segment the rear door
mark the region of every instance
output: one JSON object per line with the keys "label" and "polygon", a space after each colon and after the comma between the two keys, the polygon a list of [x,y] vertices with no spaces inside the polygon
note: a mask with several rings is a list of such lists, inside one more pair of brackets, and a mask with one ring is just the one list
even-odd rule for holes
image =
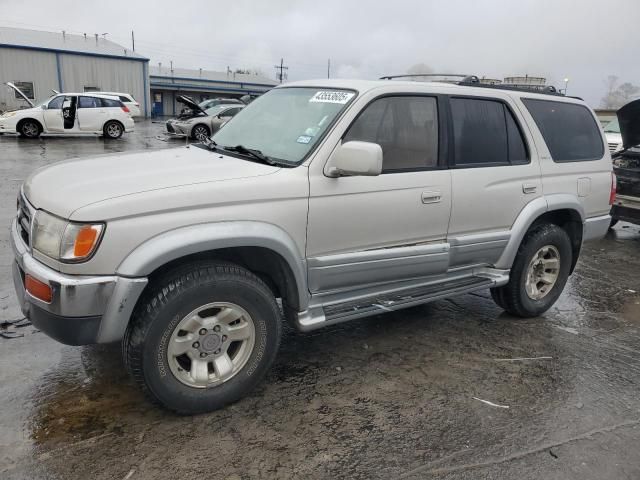
{"label": "rear door", "polygon": [[98,97],[84,96],[80,95],[78,101],[77,117],[78,119],[78,126],[81,131],[85,131],[92,132],[101,131],[103,125],[106,120],[106,110],[102,104],[102,99]]}
{"label": "rear door", "polygon": [[542,195],[541,175],[535,147],[522,117],[508,95],[496,98],[465,96],[453,96],[449,98],[452,130],[452,148],[451,163],[453,200],[448,240],[451,245],[451,266],[490,265],[496,262],[509,240],[509,231],[517,217],[526,204]]}

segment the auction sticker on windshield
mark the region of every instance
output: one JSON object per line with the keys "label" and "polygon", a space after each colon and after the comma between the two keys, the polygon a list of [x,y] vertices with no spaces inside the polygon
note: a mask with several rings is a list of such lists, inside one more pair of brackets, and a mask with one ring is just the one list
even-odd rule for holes
{"label": "auction sticker on windshield", "polygon": [[355,94],[351,92],[335,91],[319,91],[308,101],[311,103],[327,103],[346,104]]}

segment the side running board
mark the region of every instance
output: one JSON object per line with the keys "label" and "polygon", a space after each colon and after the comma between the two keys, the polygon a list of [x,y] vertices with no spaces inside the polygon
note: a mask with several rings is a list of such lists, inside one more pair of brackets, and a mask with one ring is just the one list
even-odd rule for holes
{"label": "side running board", "polygon": [[402,309],[448,297],[488,288],[505,283],[508,277],[506,273],[506,280],[495,275],[470,276],[423,286],[399,290],[388,293],[360,298],[355,300],[316,306],[310,308],[298,315],[298,328],[302,331],[309,331],[326,326],[368,316]]}

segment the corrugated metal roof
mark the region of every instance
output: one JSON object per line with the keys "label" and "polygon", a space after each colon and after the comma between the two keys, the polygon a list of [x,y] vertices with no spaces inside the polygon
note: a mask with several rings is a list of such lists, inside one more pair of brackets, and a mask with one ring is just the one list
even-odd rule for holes
{"label": "corrugated metal roof", "polygon": [[24,48],[30,48],[104,56],[128,58],[140,60],[148,60],[143,56],[138,54],[127,48],[100,36],[96,39],[94,34],[80,35],[64,34],[60,32],[52,32],[4,27],[0,27],[0,45],[9,45]]}
{"label": "corrugated metal roof", "polygon": [[174,68],[172,72],[168,67],[161,67],[149,65],[149,73],[151,77],[172,77],[177,80],[181,79],[188,80],[197,80],[221,82],[247,83],[273,85],[274,87],[279,82],[261,75],[249,74],[238,74],[194,69]]}

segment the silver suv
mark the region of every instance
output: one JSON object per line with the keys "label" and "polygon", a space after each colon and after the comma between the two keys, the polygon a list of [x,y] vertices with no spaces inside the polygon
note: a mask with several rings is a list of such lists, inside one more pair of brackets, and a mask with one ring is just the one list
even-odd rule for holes
{"label": "silver suv", "polygon": [[36,171],[25,181],[18,199],[18,214],[11,228],[15,256],[14,281],[24,312],[38,328],[59,341],[73,345],[122,341],[124,363],[151,399],[177,412],[194,413],[215,410],[246,395],[264,376],[277,354],[284,319],[302,332],[489,287],[496,303],[515,317],[537,317],[555,304],[576,264],[583,242],[606,234],[614,192],[611,157],[593,112],[580,99],[477,85],[391,81],[322,80],[293,83],[274,89],[249,105],[206,143],[166,150],[64,162]]}

